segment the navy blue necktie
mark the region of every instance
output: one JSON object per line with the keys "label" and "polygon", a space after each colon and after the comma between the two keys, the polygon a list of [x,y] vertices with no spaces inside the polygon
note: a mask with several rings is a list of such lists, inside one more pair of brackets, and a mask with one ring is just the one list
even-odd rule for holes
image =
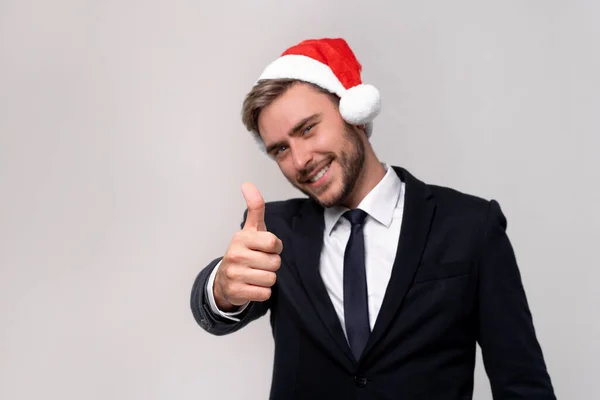
{"label": "navy blue necktie", "polygon": [[344,297],[344,314],[347,337],[352,351],[357,361],[359,360],[368,340],[370,332],[367,291],[367,286],[365,266],[365,256],[363,226],[367,213],[359,209],[355,209],[347,212],[343,216],[350,221],[352,227],[350,237],[345,251],[344,260],[344,273],[343,277]]}

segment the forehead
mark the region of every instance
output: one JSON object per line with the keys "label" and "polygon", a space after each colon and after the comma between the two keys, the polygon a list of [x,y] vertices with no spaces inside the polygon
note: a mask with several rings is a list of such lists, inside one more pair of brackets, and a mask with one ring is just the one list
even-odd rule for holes
{"label": "forehead", "polygon": [[307,84],[298,84],[291,87],[261,111],[258,120],[258,127],[263,139],[267,136],[286,134],[291,129],[299,122],[312,115],[319,113],[324,115],[333,112],[337,112],[337,108],[332,101],[330,96],[318,90]]}

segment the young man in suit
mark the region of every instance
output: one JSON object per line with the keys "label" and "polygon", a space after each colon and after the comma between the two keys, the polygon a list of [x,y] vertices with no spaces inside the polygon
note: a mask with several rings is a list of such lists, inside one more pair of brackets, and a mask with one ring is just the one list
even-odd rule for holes
{"label": "young man in suit", "polygon": [[444,187],[425,184],[403,168],[382,163],[377,158],[368,140],[380,107],[378,90],[361,82],[359,62],[343,39],[307,40],[287,50],[266,68],[244,102],[243,121],[266,153],[272,157],[286,178],[308,197],[265,204],[257,188],[247,182],[241,189],[248,205],[240,231],[235,234],[224,256],[216,259],[200,272],[192,288],[191,307],[197,323],[212,335],[231,334],[269,311],[275,346],[271,399],[354,399],[455,400],[472,398],[476,343],[480,345],[495,399],[555,399],[511,244],[505,232],[506,220],[497,201],[488,201]]}

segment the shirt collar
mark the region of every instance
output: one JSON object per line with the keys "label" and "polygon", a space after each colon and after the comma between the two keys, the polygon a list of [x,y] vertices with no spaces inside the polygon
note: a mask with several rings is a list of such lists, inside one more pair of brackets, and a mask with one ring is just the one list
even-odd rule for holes
{"label": "shirt collar", "polygon": [[[378,222],[389,228],[393,220],[394,211],[397,205],[401,192],[402,184],[400,179],[392,167],[383,163],[386,173],[382,179],[368,194],[360,203],[357,208],[361,209],[366,212],[369,216]],[[341,206],[334,206],[324,209],[325,234],[330,235],[340,218],[349,208]]]}

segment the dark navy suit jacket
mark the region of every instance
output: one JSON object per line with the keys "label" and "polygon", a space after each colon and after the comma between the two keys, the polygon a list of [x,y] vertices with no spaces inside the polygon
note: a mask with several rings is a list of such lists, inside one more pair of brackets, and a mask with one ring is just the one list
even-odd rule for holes
{"label": "dark navy suit jacket", "polygon": [[225,335],[236,331],[269,311],[275,350],[270,398],[274,400],[308,399],[313,400],[351,399],[462,400],[472,399],[477,342],[481,348],[494,399],[556,399],[536,334],[514,252],[506,233],[506,220],[497,201],[488,201],[447,188],[425,184],[402,168],[394,167],[400,179],[406,183],[405,206],[396,259],[381,309],[361,360],[355,360],[345,338],[340,322],[319,274],[319,264],[324,224],[323,209],[309,198],[267,203],[265,217],[266,228],[283,240],[282,262],[271,298],[263,303],[253,303],[243,312],[240,323],[223,319],[211,312],[205,292],[208,277],[220,258],[213,261],[201,271],[193,285],[191,297],[191,308],[195,319],[204,330],[215,335]]}

